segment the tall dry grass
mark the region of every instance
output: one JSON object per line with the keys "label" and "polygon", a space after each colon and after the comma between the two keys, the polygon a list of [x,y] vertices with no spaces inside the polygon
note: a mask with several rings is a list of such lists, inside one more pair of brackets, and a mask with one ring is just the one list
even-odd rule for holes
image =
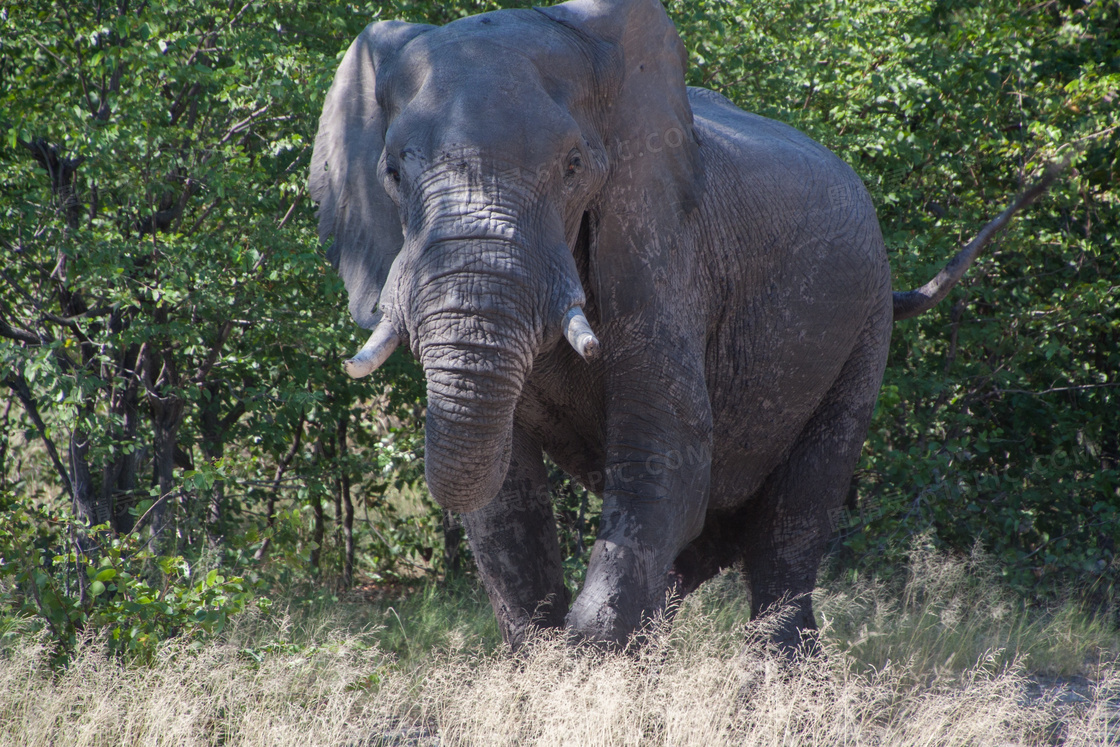
{"label": "tall dry grass", "polygon": [[[733,576],[725,576],[687,600],[672,626],[661,624],[637,654],[623,655],[573,649],[555,636],[538,635],[516,656],[489,647],[465,627],[452,629],[427,654],[398,658],[377,644],[378,631],[355,629],[327,616],[297,632],[286,618],[245,618],[225,641],[194,649],[169,643],[154,666],[131,666],[105,656],[95,641],[86,645],[65,672],[51,672],[42,643],[25,634],[0,657],[0,745],[661,745],[1087,745],[1120,744],[1120,670],[1101,650],[1085,672],[1094,678],[1073,698],[1066,688],[1041,688],[1025,666],[1028,659],[996,646],[939,667],[929,665],[945,653],[932,630],[937,626],[950,638],[963,627],[978,630],[976,596],[959,601],[904,593],[891,602],[884,588],[871,585],[824,590],[820,602],[833,617],[823,639],[824,654],[791,663],[766,647],[768,620],[744,623],[744,599]],[[938,594],[964,594],[973,588],[967,563],[951,585],[949,561],[917,562],[911,584],[939,582]],[[1015,638],[987,626],[989,642],[1014,643]],[[867,648],[866,641],[888,639],[889,647]],[[954,638],[979,646],[982,634]],[[408,615],[392,622],[408,630]],[[848,638],[839,622],[857,632]]]}
{"label": "tall dry grass", "polygon": [[1111,614],[1091,611],[1073,600],[1047,610],[1027,609],[1026,601],[1010,592],[1001,582],[997,563],[977,546],[968,557],[948,557],[932,550],[921,537],[912,546],[903,584],[889,584],[872,579],[826,585],[814,595],[819,619],[835,645],[867,668],[881,668],[889,662],[907,662],[911,675],[921,679],[950,679],[956,674],[963,676],[984,659],[1001,668],[1017,663],[1033,673],[1053,677],[1093,674],[1100,662],[1120,659],[1120,639]]}

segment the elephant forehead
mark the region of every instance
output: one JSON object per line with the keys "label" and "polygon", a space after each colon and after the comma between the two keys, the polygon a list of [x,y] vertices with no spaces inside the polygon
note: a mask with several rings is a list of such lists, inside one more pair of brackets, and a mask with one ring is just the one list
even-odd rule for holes
{"label": "elephant forehead", "polygon": [[491,304],[499,301],[488,291],[516,289],[533,279],[530,257],[519,247],[509,242],[465,242],[449,240],[430,247],[417,261],[416,281],[428,290],[423,293],[431,297],[423,299],[429,302],[438,297],[440,301],[467,302],[471,304]]}
{"label": "elephant forehead", "polygon": [[516,216],[509,211],[497,206],[482,205],[470,206],[465,209],[455,200],[453,195],[448,195],[433,205],[433,212],[453,216],[439,226],[439,231],[455,240],[474,238],[491,239],[504,239],[511,242],[518,238],[518,227]]}
{"label": "elephant forehead", "polygon": [[580,128],[571,115],[548,94],[540,80],[531,73],[512,73],[507,69],[519,66],[512,61],[506,69],[493,72],[470,68],[470,62],[463,61],[431,72],[419,88],[406,99],[400,99],[395,107],[398,112],[390,124],[386,136],[386,144],[390,151],[414,153],[423,159],[441,160],[472,149],[489,160],[517,166],[534,174],[538,168],[559,157],[564,144],[574,145],[580,135]]}
{"label": "elephant forehead", "polygon": [[510,103],[526,104],[517,97],[544,90],[556,101],[587,93],[581,89],[592,87],[593,61],[603,54],[596,46],[538,12],[522,10],[503,10],[460,19],[419,36],[406,45],[387,69],[392,70],[393,86],[403,97],[413,96],[434,73],[443,85],[462,85],[470,81],[486,84],[486,88],[502,92]]}
{"label": "elephant forehead", "polygon": [[[552,64],[558,62],[558,57],[571,57],[576,51],[558,35],[547,33],[547,26],[537,13],[513,10],[495,12],[464,18],[435,29],[413,40],[402,49],[398,58],[399,64],[414,70],[432,70],[469,63],[468,67],[459,67],[458,72],[465,74],[478,70],[489,71],[500,70],[511,76],[523,77],[532,73],[538,62]],[[512,62],[520,62],[514,69],[507,66]]]}
{"label": "elephant forehead", "polygon": [[504,48],[528,59],[549,59],[555,63],[555,56],[571,56],[575,51],[562,27],[535,10],[508,9],[489,12],[456,20],[434,30],[423,43],[431,50],[450,45],[465,45],[476,43],[476,49],[491,49]]}

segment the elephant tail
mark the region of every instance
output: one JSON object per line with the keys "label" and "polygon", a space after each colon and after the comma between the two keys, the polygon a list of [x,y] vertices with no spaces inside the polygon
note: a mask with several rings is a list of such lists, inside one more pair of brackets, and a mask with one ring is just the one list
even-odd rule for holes
{"label": "elephant tail", "polygon": [[963,276],[974,260],[993,237],[1008,225],[1017,211],[1030,205],[1043,193],[1064,169],[1068,163],[1067,159],[1060,163],[1049,163],[1039,180],[1023,192],[998,216],[984,227],[971,242],[956,254],[934,279],[917,289],[906,291],[894,291],[893,296],[893,317],[895,321],[910,318],[924,313],[943,299]]}

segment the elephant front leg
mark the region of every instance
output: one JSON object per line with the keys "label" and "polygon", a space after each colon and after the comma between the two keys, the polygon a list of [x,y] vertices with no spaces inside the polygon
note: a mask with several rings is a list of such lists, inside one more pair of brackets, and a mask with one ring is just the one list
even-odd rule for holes
{"label": "elephant front leg", "polygon": [[563,626],[571,595],[565,586],[555,523],[551,505],[541,447],[515,426],[510,467],[498,496],[484,508],[463,514],[462,518],[480,575],[493,607],[503,639],[515,650],[520,646],[530,626],[557,627]]}
{"label": "elephant front leg", "polygon": [[567,619],[567,626],[580,637],[612,645],[624,645],[632,633],[664,606],[669,571],[679,552],[700,533],[707,507],[711,456],[711,418],[707,392],[701,376],[675,363],[687,357],[677,357],[672,370],[657,378],[658,384],[636,392],[629,381],[609,392],[607,465],[602,517],[584,585]]}

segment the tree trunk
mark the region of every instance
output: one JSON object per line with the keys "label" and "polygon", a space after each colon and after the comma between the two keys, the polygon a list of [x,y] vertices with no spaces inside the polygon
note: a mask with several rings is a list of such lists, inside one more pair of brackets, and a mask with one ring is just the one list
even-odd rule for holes
{"label": "tree trunk", "polygon": [[350,410],[346,409],[339,421],[337,437],[338,441],[338,462],[340,474],[340,490],[343,507],[343,528],[344,552],[342,586],[347,589],[351,588],[353,581],[355,550],[353,534],[354,509],[352,500],[349,470],[347,433]]}
{"label": "tree trunk", "polygon": [[281,481],[292,460],[299,451],[303,433],[304,419],[302,413],[296,425],[291,446],[276,468],[272,485],[268,495],[266,507],[266,516],[267,534],[261,546],[254,554],[254,560],[259,561],[263,559],[271,543],[271,531],[275,525],[275,517],[276,497],[279,490]]}
{"label": "tree trunk", "polygon": [[146,357],[145,376],[153,430],[154,474],[159,496],[155,505],[150,509],[149,526],[157,547],[170,550],[175,539],[170,529],[170,506],[175,487],[174,472],[178,432],[183,419],[184,403],[176,392],[180,382],[173,357],[164,350]]}
{"label": "tree trunk", "polygon": [[[229,432],[238,419],[244,414],[246,407],[242,401],[238,401],[225,416],[221,417],[220,383],[211,381],[207,383],[205,388],[209,395],[204,400],[200,415],[200,424],[201,448],[204,460],[210,466],[224,458],[224,445]],[[225,507],[225,485],[223,480],[216,480],[210,489],[207,498],[204,521],[208,543],[212,549],[219,549],[223,543],[222,524]]]}
{"label": "tree trunk", "polygon": [[316,574],[321,574],[320,561],[325,532],[325,520],[323,507],[321,497],[318,493],[314,493],[311,499],[311,503],[314,517],[313,540],[314,545],[310,554],[310,563]]}
{"label": "tree trunk", "polygon": [[151,535],[160,538],[156,540],[157,546],[170,547],[172,531],[168,531],[170,524],[169,504],[175,487],[174,478],[175,454],[178,430],[181,423],[183,402],[173,395],[161,397],[153,395],[149,398],[152,403],[154,440],[154,470],[159,492],[158,502],[152,509],[150,520]]}
{"label": "tree trunk", "polygon": [[101,502],[94,487],[87,459],[89,447],[89,438],[80,427],[75,427],[70,436],[69,445],[70,483],[73,489],[73,499],[75,514],[85,520],[86,524],[92,526],[109,521],[108,505]]}
{"label": "tree trunk", "polygon": [[0,418],[0,491],[7,489],[8,457],[10,446],[9,436],[12,432],[10,420],[10,415],[13,402],[9,395],[5,403],[3,414]]}
{"label": "tree trunk", "polygon": [[[102,467],[101,501],[108,509],[113,529],[121,535],[131,532],[136,518],[131,511],[136,489],[136,479],[140,464],[146,453],[146,449],[135,448],[129,453],[118,453]],[[136,441],[139,421],[138,377],[131,373],[125,386],[114,391],[110,399],[110,410],[121,419],[121,427],[111,434],[118,443],[132,443]],[[141,346],[131,346],[117,374],[122,375],[125,370],[134,371],[141,362],[142,350]]]}
{"label": "tree trunk", "polygon": [[26,380],[21,373],[15,373],[8,376],[4,381],[19,399],[32,423],[38,431],[57,474],[67,493],[73,496],[74,492],[72,486],[69,472],[63,465],[56,446],[50,437],[47,429]]}
{"label": "tree trunk", "polygon": [[334,507],[334,540],[336,547],[341,547],[343,543],[342,508],[342,469],[339,463],[338,429],[328,437],[324,437],[320,442],[322,456],[334,475],[332,496]]}

